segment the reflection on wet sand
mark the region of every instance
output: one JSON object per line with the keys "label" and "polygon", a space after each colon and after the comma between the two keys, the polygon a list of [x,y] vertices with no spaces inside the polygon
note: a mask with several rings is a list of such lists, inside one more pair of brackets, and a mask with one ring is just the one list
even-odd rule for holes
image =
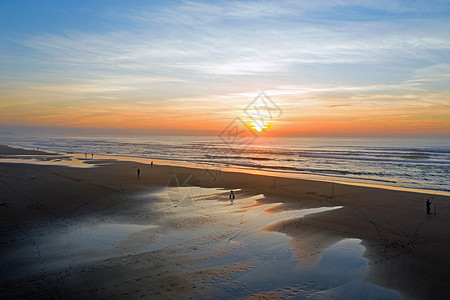
{"label": "reflection on wet sand", "polygon": [[[345,298],[355,294],[371,292],[367,295],[381,295],[385,298],[398,298],[397,293],[365,283],[361,280],[367,268],[366,260],[361,257],[365,247],[360,245],[360,240],[352,239],[344,240],[338,237],[310,236],[301,243],[302,237],[297,237],[292,240],[283,234],[269,231],[268,226],[286,220],[297,219],[301,221],[302,216],[341,208],[337,207],[331,208],[327,207],[279,212],[268,212],[272,208],[280,204],[269,204],[260,202],[264,195],[245,195],[238,197],[232,204],[228,199],[228,190],[218,189],[209,189],[194,187],[201,190],[192,201],[186,201],[183,206],[174,207],[170,198],[171,191],[163,190],[159,192],[139,195],[143,199],[156,196],[161,200],[142,209],[169,211],[171,213],[143,224],[112,223],[113,219],[103,223],[78,224],[63,234],[47,236],[48,246],[47,250],[54,253],[71,245],[72,263],[81,264],[91,260],[106,260],[125,255],[135,255],[156,251],[175,250],[177,254],[189,255],[191,261],[189,269],[204,273],[208,270],[228,270],[220,276],[213,275],[208,279],[209,291],[204,293],[204,297],[254,297],[271,294],[286,297],[313,297],[338,295]],[[178,187],[176,193],[188,193],[192,187]],[[59,261],[53,265],[63,266],[63,262]]]}
{"label": "reflection on wet sand", "polygon": [[[201,190],[192,201],[186,201],[183,206],[175,207],[169,197],[170,191],[163,189],[156,192],[144,193],[136,197],[144,203],[154,196],[160,200],[136,207],[128,215],[145,211],[162,212],[154,214],[155,218],[136,224],[121,222],[110,217],[98,222],[90,218],[83,222],[77,222],[63,229],[36,232],[41,251],[41,258],[46,261],[47,271],[56,271],[101,261],[120,260],[124,257],[144,255],[161,251],[171,253],[176,261],[181,254],[188,263],[182,268],[200,275],[209,288],[198,297],[229,297],[233,298],[275,295],[294,298],[338,295],[345,298],[355,294],[370,291],[370,295],[381,295],[385,298],[397,298],[397,293],[362,282],[362,278],[367,268],[366,259],[361,258],[364,249],[359,240],[315,236],[290,238],[283,234],[270,231],[270,225],[293,219],[301,220],[303,216],[340,208],[325,207],[309,209],[274,212],[269,209],[280,205],[259,202],[265,195],[240,195],[231,203],[228,198],[228,190],[217,188],[196,188]],[[33,247],[21,252],[33,264]],[[191,187],[179,187],[176,192],[188,194]],[[39,271],[39,261],[34,261],[35,267],[26,269]]]}

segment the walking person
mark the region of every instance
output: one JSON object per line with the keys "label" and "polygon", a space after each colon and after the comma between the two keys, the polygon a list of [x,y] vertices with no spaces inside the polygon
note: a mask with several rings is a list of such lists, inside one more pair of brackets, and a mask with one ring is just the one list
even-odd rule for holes
{"label": "walking person", "polygon": [[431,212],[431,203],[430,199],[427,199],[426,204],[427,215],[428,214],[432,213]]}
{"label": "walking person", "polygon": [[235,198],[235,195],[233,190],[230,190],[230,193],[229,198],[232,203]]}
{"label": "walking person", "polygon": [[140,170],[138,167],[137,172],[137,177],[140,178]]}

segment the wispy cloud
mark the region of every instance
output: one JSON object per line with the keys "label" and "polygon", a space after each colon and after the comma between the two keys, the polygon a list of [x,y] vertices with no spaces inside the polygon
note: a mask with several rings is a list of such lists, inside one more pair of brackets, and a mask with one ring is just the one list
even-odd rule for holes
{"label": "wispy cloud", "polygon": [[[27,46],[36,49],[49,56],[50,62],[74,68],[83,68],[88,72],[97,71],[117,73],[143,72],[147,75],[169,76],[177,79],[199,77],[206,75],[246,75],[279,74],[295,76],[294,66],[305,64],[368,64],[407,61],[418,59],[431,61],[440,59],[436,51],[448,51],[450,47],[449,22],[412,20],[399,23],[389,21],[375,22],[326,22],[320,24],[294,19],[267,21],[266,17],[284,14],[295,14],[295,10],[287,10],[273,2],[256,5],[252,3],[231,2],[224,6],[187,2],[179,6],[159,11],[143,11],[130,15],[135,22],[134,28],[102,34],[75,32],[59,35],[47,34],[19,41]],[[237,21],[229,22],[229,17],[236,17]],[[206,28],[204,22],[208,23]]]}
{"label": "wispy cloud", "polygon": [[[11,100],[32,97],[37,105],[65,106],[69,112],[93,121],[98,119],[89,113],[94,112],[101,116],[117,116],[122,109],[124,116],[141,115],[142,106],[153,108],[161,119],[175,121],[183,114],[193,120],[198,111],[211,111],[211,116],[197,116],[198,120],[210,120],[213,116],[225,120],[241,109],[262,90],[288,110],[287,118],[295,119],[307,112],[316,115],[333,111],[358,111],[370,115],[380,107],[388,109],[389,103],[399,110],[403,108],[443,108],[447,104],[450,55],[450,21],[442,15],[450,10],[444,1],[426,2],[337,0],[333,1],[285,1],[244,1],[204,2],[185,1],[177,4],[130,8],[119,11],[110,9],[98,12],[103,20],[117,25],[102,30],[69,27],[27,35],[10,35],[7,39],[20,46],[25,55],[19,55],[12,51],[0,54],[0,61],[16,72],[12,77],[7,71],[0,74],[3,84],[0,88],[0,93],[11,118],[20,111]],[[48,108],[41,108],[41,121],[63,119],[63,112]],[[76,103],[87,105],[86,109]]]}

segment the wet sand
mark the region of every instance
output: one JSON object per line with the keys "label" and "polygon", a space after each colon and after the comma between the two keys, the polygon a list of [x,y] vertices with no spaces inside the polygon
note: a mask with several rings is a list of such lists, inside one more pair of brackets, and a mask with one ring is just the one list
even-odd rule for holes
{"label": "wet sand", "polygon": [[[202,298],[216,297],[221,298],[348,298],[356,295],[379,298],[443,299],[449,297],[450,229],[450,197],[364,187],[305,180],[272,177],[174,166],[154,165],[114,160],[78,159],[78,165],[99,166],[86,168],[9,163],[0,163],[1,263],[0,277],[2,297],[45,297]],[[325,264],[332,256],[337,261],[359,262],[355,277],[346,271],[348,265]],[[0,155],[45,155],[1,146]],[[433,198],[432,208],[437,207],[437,214],[425,214],[426,198]],[[235,189],[237,197],[232,204],[228,198],[229,189]],[[334,276],[342,281],[327,279],[323,276],[334,268]],[[356,256],[336,259],[339,255],[352,252],[354,248]],[[277,272],[287,277],[280,281]],[[142,171],[137,179],[137,167]]]}

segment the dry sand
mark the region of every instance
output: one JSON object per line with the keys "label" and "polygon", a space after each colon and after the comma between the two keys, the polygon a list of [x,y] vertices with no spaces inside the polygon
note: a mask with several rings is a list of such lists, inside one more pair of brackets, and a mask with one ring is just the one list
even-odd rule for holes
{"label": "dry sand", "polygon": [[[432,207],[437,206],[437,214],[425,214],[425,201],[433,195],[339,184],[335,184],[332,195],[332,183],[298,179],[278,178],[274,187],[274,177],[228,172],[219,172],[193,168],[158,165],[153,166],[134,162],[89,160],[89,163],[104,163],[96,168],[77,168],[28,164],[0,163],[0,225],[1,247],[0,298],[28,297],[177,298],[206,298],[218,288],[209,284],[217,278],[226,279],[229,274],[249,270],[248,262],[218,267],[198,267],[201,262],[235,251],[231,244],[234,233],[227,228],[217,229],[216,234],[200,235],[186,243],[152,248],[156,234],[181,230],[195,234],[222,222],[226,216],[215,213],[184,210],[162,209],[158,198],[152,194],[164,191],[168,184],[173,186],[175,174],[178,182],[210,188],[239,189],[238,197],[264,194],[264,198],[249,207],[272,203],[283,203],[266,211],[270,213],[320,207],[343,207],[266,225],[265,231],[282,233],[291,238],[289,243],[299,269],[317,264],[325,250],[345,238],[359,238],[365,247],[364,257],[368,259],[368,269],[363,278],[367,282],[398,291],[404,298],[419,299],[444,299],[450,297],[450,246],[450,196],[434,195]],[[125,237],[118,245],[109,239],[111,232],[98,224],[131,224],[121,228],[116,234]],[[33,152],[1,146],[0,155],[42,155],[42,152]],[[278,297],[276,290],[262,294],[254,293],[253,298]],[[207,252],[208,245],[225,240],[223,247]],[[100,231],[100,238],[83,230],[87,225]],[[83,248],[82,242],[90,239],[98,248]],[[176,204],[181,199],[169,197],[168,205]],[[85,235],[80,238],[69,238],[74,232]],[[141,171],[140,179],[135,175],[138,167]],[[156,224],[158,231],[147,224]],[[150,247],[143,252],[142,246]]]}

